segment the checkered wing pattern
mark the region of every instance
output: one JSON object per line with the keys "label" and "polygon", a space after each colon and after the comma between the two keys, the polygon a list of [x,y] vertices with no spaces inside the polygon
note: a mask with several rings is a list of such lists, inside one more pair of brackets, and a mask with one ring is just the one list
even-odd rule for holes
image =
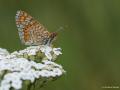
{"label": "checkered wing pattern", "polygon": [[47,29],[41,24],[37,21],[31,16],[25,12],[20,10],[18,12],[17,10],[16,17],[16,25],[18,29],[20,39],[23,44],[28,45],[41,45],[41,44],[45,45],[48,41],[50,37],[51,33],[47,31]]}

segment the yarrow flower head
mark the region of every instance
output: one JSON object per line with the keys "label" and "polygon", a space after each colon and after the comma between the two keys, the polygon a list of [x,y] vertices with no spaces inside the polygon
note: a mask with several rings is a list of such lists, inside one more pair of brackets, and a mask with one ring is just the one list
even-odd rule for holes
{"label": "yarrow flower head", "polygon": [[1,78],[0,85],[0,90],[10,90],[10,88],[12,88],[16,90],[21,89],[24,87],[24,82],[30,82],[27,84],[33,83],[34,85],[35,80],[39,80],[37,81],[41,82],[41,86],[44,85],[44,82],[55,79],[59,77],[65,73],[65,71],[62,67],[62,66],[54,62],[61,53],[61,48],[54,48],[49,46],[43,45],[39,46],[31,46],[26,48],[26,49],[18,51],[12,52],[14,53],[9,53],[7,50],[0,48],[0,80]]}

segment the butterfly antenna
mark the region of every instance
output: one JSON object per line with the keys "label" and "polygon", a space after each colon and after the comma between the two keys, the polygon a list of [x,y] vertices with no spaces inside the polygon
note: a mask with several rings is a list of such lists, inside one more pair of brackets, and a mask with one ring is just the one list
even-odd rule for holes
{"label": "butterfly antenna", "polygon": [[60,27],[54,32],[58,32],[62,30],[66,30],[64,29],[68,27],[66,26],[64,27]]}

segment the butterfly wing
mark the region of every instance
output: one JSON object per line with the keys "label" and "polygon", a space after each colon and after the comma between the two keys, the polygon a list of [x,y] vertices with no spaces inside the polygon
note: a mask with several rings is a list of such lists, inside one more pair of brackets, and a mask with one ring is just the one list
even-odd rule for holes
{"label": "butterfly wing", "polygon": [[45,44],[48,40],[50,35],[50,31],[49,33],[46,28],[41,24],[37,21],[31,16],[25,12],[20,10],[18,12],[17,10],[16,19],[16,25],[18,29],[20,39],[23,44],[28,45],[38,45]]}

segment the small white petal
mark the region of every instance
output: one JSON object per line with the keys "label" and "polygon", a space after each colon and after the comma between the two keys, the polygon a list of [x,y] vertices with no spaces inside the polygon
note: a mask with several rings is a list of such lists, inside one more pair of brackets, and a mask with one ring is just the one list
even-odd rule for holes
{"label": "small white petal", "polygon": [[18,79],[19,80],[14,80],[11,84],[13,88],[17,89],[21,89],[22,87],[22,81]]}
{"label": "small white petal", "polygon": [[44,77],[48,77],[48,73],[47,70],[43,70],[40,72],[40,76]]}
{"label": "small white petal", "polygon": [[50,60],[52,59],[52,55],[49,53],[45,53],[46,57]]}
{"label": "small white petal", "polygon": [[63,54],[61,52],[61,48],[53,48],[53,50],[54,54],[58,55]]}
{"label": "small white petal", "polygon": [[2,85],[0,86],[0,90],[10,90],[11,85],[9,84],[5,84],[7,85]]}
{"label": "small white petal", "polygon": [[56,68],[52,71],[58,76],[62,75],[62,73],[60,69],[58,68]]}
{"label": "small white petal", "polygon": [[44,52],[46,57],[51,60],[52,58],[52,56],[50,52],[52,51],[52,48],[48,46],[45,46],[41,48],[41,51]]}
{"label": "small white petal", "polygon": [[36,55],[36,51],[34,50],[30,50],[28,54],[29,55]]}
{"label": "small white petal", "polygon": [[5,49],[0,48],[0,55],[7,56],[5,55],[9,55],[9,52]]}

